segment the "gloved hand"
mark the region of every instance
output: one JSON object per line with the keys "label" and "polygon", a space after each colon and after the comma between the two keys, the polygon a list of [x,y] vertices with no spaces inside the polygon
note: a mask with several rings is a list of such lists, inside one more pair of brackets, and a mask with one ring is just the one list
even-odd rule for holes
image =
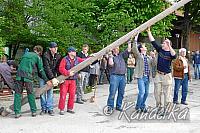
{"label": "gloved hand", "polygon": [[53,78],[52,81],[53,86],[58,86],[59,82],[56,78]]}
{"label": "gloved hand", "polygon": [[61,84],[65,82],[65,80],[63,80],[59,83]]}
{"label": "gloved hand", "polygon": [[95,57],[96,53],[92,53],[91,55],[90,53],[90,57]]}

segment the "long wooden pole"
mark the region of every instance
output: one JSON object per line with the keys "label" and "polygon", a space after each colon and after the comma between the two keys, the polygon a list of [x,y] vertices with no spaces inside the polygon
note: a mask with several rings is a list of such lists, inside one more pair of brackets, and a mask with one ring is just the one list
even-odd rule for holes
{"label": "long wooden pole", "polygon": [[[134,36],[138,33],[142,32],[143,31],[157,22],[161,20],[176,10],[183,6],[187,3],[191,1],[192,0],[182,0],[177,3],[174,4],[170,7],[164,11],[154,17],[141,25],[135,29],[131,31],[117,40],[112,43],[103,49],[96,53],[94,57],[91,57],[85,60],[85,61],[70,69],[70,71],[74,71],[75,73],[79,71],[87,66],[91,64],[95,61],[100,58],[110,50],[125,43],[126,42],[133,36]],[[42,94],[49,89],[51,89],[46,85],[42,88],[37,88],[36,91],[36,97],[38,97]],[[64,80],[69,77],[68,76],[64,76],[62,75],[56,78],[60,81]],[[24,97],[22,100],[22,105],[26,104],[28,102],[27,97]],[[2,113],[2,116],[5,116],[9,114],[9,111],[4,110]],[[13,105],[12,105],[8,108],[11,109],[13,112]]]}

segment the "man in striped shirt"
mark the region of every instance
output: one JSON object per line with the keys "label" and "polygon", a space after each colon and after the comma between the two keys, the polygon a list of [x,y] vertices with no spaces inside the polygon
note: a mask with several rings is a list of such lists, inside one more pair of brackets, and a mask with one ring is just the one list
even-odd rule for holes
{"label": "man in striped shirt", "polygon": [[[149,38],[153,46],[156,50],[158,54],[157,65],[157,71],[154,82],[154,94],[156,101],[156,105],[157,107],[161,107],[163,105],[165,106],[171,103],[172,97],[171,99],[172,87],[172,83],[171,66],[172,60],[176,58],[176,53],[172,47],[171,45],[171,41],[168,39],[164,40],[162,44],[160,45],[157,44],[150,30],[150,28],[148,28],[147,31]],[[164,94],[164,103],[161,101],[162,91]]]}

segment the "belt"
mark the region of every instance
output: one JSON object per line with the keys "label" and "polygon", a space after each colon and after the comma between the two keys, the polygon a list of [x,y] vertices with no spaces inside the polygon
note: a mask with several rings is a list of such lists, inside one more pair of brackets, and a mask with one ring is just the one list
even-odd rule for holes
{"label": "belt", "polygon": [[126,75],[124,74],[114,74],[112,75],[124,76]]}
{"label": "belt", "polygon": [[158,73],[162,75],[166,75],[168,73],[160,72],[162,71],[157,71]]}

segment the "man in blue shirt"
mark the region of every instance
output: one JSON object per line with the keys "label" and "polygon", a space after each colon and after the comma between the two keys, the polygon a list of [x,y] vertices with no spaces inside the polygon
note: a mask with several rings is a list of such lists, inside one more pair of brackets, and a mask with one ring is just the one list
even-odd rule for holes
{"label": "man in blue shirt", "polygon": [[126,80],[125,75],[127,66],[126,65],[124,58],[128,58],[129,52],[131,52],[131,43],[128,43],[128,49],[122,52],[119,51],[119,47],[117,47],[112,50],[112,55],[110,52],[109,56],[108,63],[110,70],[110,79],[109,96],[107,102],[108,109],[107,113],[112,113],[114,108],[114,103],[115,95],[118,89],[118,93],[116,105],[116,110],[121,111],[122,101],[124,97],[124,92],[126,84]]}
{"label": "man in blue shirt", "polygon": [[[154,38],[150,30],[150,28],[148,28],[147,31],[149,38],[153,46],[156,50],[158,54],[157,65],[157,71],[154,82],[154,94],[156,101],[156,105],[157,107],[161,107],[162,105],[167,106],[170,102],[171,104],[172,97],[171,99],[172,87],[172,83],[171,66],[172,60],[176,58],[176,53],[174,50],[171,45],[171,41],[169,39],[165,39],[163,42],[163,44],[159,45],[156,43]],[[164,94],[164,103],[161,101],[162,91]]]}
{"label": "man in blue shirt", "polygon": [[[199,78],[200,80],[200,55],[198,49],[193,57],[193,59],[194,69],[195,79]],[[199,77],[198,78],[198,76],[199,76]]]}

